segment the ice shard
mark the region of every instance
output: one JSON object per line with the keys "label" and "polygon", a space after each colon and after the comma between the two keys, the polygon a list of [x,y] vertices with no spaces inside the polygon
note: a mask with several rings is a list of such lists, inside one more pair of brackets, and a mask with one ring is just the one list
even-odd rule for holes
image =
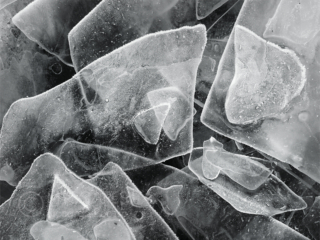
{"label": "ice shard", "polygon": [[197,19],[200,20],[205,18],[209,15],[214,11],[219,8],[229,0],[197,0],[196,3],[196,9]]}
{"label": "ice shard", "polygon": [[[15,184],[24,175],[34,158],[47,151],[54,151],[66,138],[72,138],[81,142],[110,146],[159,162],[190,152],[192,145],[192,121],[184,122],[182,116],[191,120],[193,115],[193,109],[194,89],[197,69],[201,59],[206,40],[205,27],[200,25],[193,27],[184,27],[178,30],[165,31],[145,36],[130,43],[95,61],[65,83],[35,97],[19,100],[12,105],[4,119],[3,128],[0,138],[0,166],[10,166],[15,172],[14,178],[1,172],[0,179]],[[167,104],[171,97],[178,99],[173,104],[177,112],[169,112],[167,118],[171,121],[165,121],[163,126],[164,130],[156,146],[145,141],[134,128],[134,118],[137,113],[154,107],[148,94],[169,91],[166,89],[176,89],[166,97],[162,95],[161,101],[155,104]],[[177,123],[171,122],[174,118],[178,119]]]}
{"label": "ice shard", "polygon": [[13,17],[13,22],[30,40],[34,41],[51,54],[53,54],[66,64],[72,66],[68,38],[68,34],[74,26],[92,10],[101,0],[93,0],[89,1],[81,0],[35,0],[25,8]]}

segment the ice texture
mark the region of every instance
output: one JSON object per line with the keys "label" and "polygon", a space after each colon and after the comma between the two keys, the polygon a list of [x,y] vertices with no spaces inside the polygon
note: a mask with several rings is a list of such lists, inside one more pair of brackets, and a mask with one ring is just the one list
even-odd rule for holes
{"label": "ice texture", "polygon": [[209,15],[214,11],[219,8],[229,0],[197,0],[196,3],[196,9],[197,19],[200,20],[207,17]]}
{"label": "ice texture", "polygon": [[310,209],[307,210],[309,210],[303,220],[303,222],[308,229],[310,233],[314,238],[315,239],[319,239],[320,237],[320,230],[319,232],[320,224],[320,196],[319,196],[317,197],[316,197]]}
{"label": "ice texture", "polygon": [[[16,172],[14,177],[3,174],[0,169],[0,180],[4,180],[14,185],[24,175],[34,158],[47,151],[54,151],[66,138],[72,138],[81,142],[110,146],[159,162],[190,152],[192,145],[192,125],[194,90],[197,69],[201,59],[206,40],[205,27],[201,25],[193,27],[184,27],[177,30],[165,31],[145,36],[130,43],[95,61],[66,82],[44,93],[31,98],[21,99],[12,104],[4,119],[0,140],[0,167],[8,165]],[[160,98],[165,102],[157,102],[156,104],[168,103],[171,97],[178,99],[171,105],[175,112],[169,110],[168,118],[177,119],[177,123],[165,122],[157,145],[148,144],[134,128],[133,120],[137,113],[154,107],[152,94],[168,92],[168,99]],[[180,115],[190,120],[185,123]]]}
{"label": "ice texture", "polygon": [[12,3],[16,1],[17,0],[1,0],[0,3],[0,10],[1,10]]}
{"label": "ice texture", "polygon": [[236,209],[241,212],[251,214],[256,214],[270,216],[289,211],[300,210],[306,208],[306,204],[301,197],[297,195],[290,189],[279,179],[275,176],[271,174],[267,180],[258,188],[255,190],[249,190],[231,179],[226,175],[220,173],[213,181],[205,177],[203,171],[203,148],[195,148],[190,156],[189,167],[192,172],[197,176],[202,183],[206,185]]}
{"label": "ice texture", "polygon": [[226,97],[225,108],[227,118],[230,123],[241,125],[253,123],[265,118],[279,118],[283,114],[282,112],[294,98],[300,95],[306,81],[306,70],[294,52],[287,49],[282,49],[276,45],[266,41],[245,27],[237,25],[234,31],[235,67],[234,77],[230,86]]}
{"label": "ice texture", "polygon": [[153,160],[146,158],[140,156],[135,154],[111,147],[107,147],[99,145],[82,143],[72,140],[67,140],[55,151],[55,155],[56,155],[63,160],[67,167],[75,173],[80,176],[88,176],[98,172],[102,170],[108,162],[113,162],[120,166],[124,170],[129,170],[146,166],[154,164]]}
{"label": "ice texture", "polygon": [[84,0],[35,0],[25,8],[13,17],[12,21],[27,37],[38,44],[48,52],[55,55],[66,64],[72,66],[68,38],[68,34],[74,26],[94,8],[101,0],[92,0],[88,1]]}
{"label": "ice texture", "polygon": [[204,142],[204,151],[202,163],[203,175],[207,178],[211,180],[215,179],[221,170],[225,174],[230,178],[242,186],[250,190],[254,190],[261,186],[268,178],[272,172],[262,164],[252,158],[244,155],[236,154],[225,151],[220,143],[212,137],[210,139]]}
{"label": "ice texture", "polygon": [[166,223],[161,218],[148,202],[147,200],[119,166],[113,163],[108,163],[105,168],[94,177],[87,181],[97,186],[104,191],[127,222],[136,238],[137,239],[177,239],[174,233]]}
{"label": "ice texture", "polygon": [[[296,5],[297,1],[283,1],[277,0],[269,1],[259,0],[255,1],[249,0],[244,3],[219,65],[216,75],[201,116],[201,121],[209,128],[227,137],[256,149],[292,166],[320,183],[320,169],[319,165],[320,145],[320,132],[319,123],[320,109],[318,88],[319,84],[319,66],[317,46],[319,42],[319,34],[313,36],[319,14],[313,15],[314,11],[319,12],[318,2],[310,1],[300,1],[300,4]],[[277,27],[277,36],[281,33],[281,37],[268,37],[266,32],[270,33],[273,21],[278,26],[286,26],[287,31]],[[293,30],[302,28],[307,32],[311,29],[312,34],[301,34],[299,38],[295,39]],[[291,15],[289,19],[285,17],[293,11],[289,8],[298,6],[299,13]],[[310,24],[303,16],[315,17],[314,23]],[[306,37],[310,40],[305,44],[301,44],[300,40]],[[312,5],[310,14],[304,11]],[[290,35],[286,36],[290,28]],[[297,26],[296,21],[300,21]],[[294,19],[293,23],[290,19]]]}
{"label": "ice texture", "polygon": [[[66,230],[70,229],[74,230],[88,240],[95,239],[93,228],[101,222],[105,220],[116,219],[126,225],[129,232],[130,230],[125,221],[104,193],[100,189],[80,178],[70,171],[66,167],[62,161],[52,154],[46,153],[35,160],[30,169],[23,179],[19,183],[16,189],[10,199],[0,206],[0,221],[1,225],[0,232],[0,236],[10,236],[15,239],[33,239],[34,234],[37,234],[38,228],[42,226],[42,234],[46,234],[47,231],[57,231],[55,227],[51,224],[39,223],[39,221],[46,221],[57,223],[61,225],[57,227],[61,235],[65,231],[67,235],[71,234]],[[134,238],[131,232],[132,239]]]}
{"label": "ice texture", "polygon": [[[81,20],[69,33],[69,37],[72,61],[77,72],[78,71],[95,60],[116,49],[148,33],[153,22],[154,18],[170,10],[173,6],[177,4],[178,0],[131,0],[133,1],[121,0],[114,1],[108,0],[103,0],[98,6]],[[91,41],[87,41],[89,37]]]}
{"label": "ice texture", "polygon": [[33,225],[32,226],[30,230],[30,233],[34,239],[39,240],[62,240],[60,239],[67,240],[87,240],[80,233],[73,229],[68,228],[63,225],[56,223],[42,220],[37,222]]}

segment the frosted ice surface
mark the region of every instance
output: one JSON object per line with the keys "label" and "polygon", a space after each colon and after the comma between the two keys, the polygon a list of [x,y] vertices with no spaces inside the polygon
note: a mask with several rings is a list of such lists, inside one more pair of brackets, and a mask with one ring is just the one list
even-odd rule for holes
{"label": "frosted ice surface", "polygon": [[219,8],[229,0],[197,0],[196,3],[196,9],[197,19],[200,20],[207,17],[209,15],[214,11]]}
{"label": "frosted ice surface", "polygon": [[192,102],[186,98],[178,88],[174,87],[170,87],[168,88],[163,88],[151,91],[147,93],[148,99],[153,107],[159,106],[161,104],[167,104],[169,107],[168,112],[164,118],[164,114],[162,109],[158,108],[155,109],[155,114],[157,117],[158,121],[164,120],[163,125],[163,129],[166,134],[170,139],[170,140],[175,141],[177,137],[181,130],[185,127],[186,123],[192,119],[193,115],[193,109]]}
{"label": "frosted ice surface", "polygon": [[153,160],[145,158],[135,154],[111,147],[107,147],[99,145],[81,143],[73,140],[69,140],[64,142],[64,143],[54,154],[58,156],[63,160],[67,167],[75,173],[80,176],[86,176],[91,175],[103,169],[107,163],[112,162],[118,164],[122,169],[127,170],[138,168],[154,164]]}
{"label": "frosted ice surface", "polygon": [[133,240],[133,239],[127,227],[122,221],[117,218],[113,219],[112,218],[103,221],[94,227],[94,234],[96,238],[96,240]]}
{"label": "frosted ice surface", "polygon": [[170,228],[150,205],[147,200],[118,165],[112,163],[108,163],[105,168],[94,177],[87,181],[99,187],[110,199],[119,212],[120,212],[132,230],[133,233],[137,239],[161,239],[161,237],[168,239],[178,239]]}
{"label": "frosted ice surface", "polygon": [[63,225],[57,223],[46,221],[39,221],[32,225],[32,226],[30,230],[30,234],[32,235],[35,240],[62,240],[60,239],[67,240],[87,240],[80,233],[73,229],[68,228]]}
{"label": "frosted ice surface", "polygon": [[171,103],[164,103],[153,107],[153,108],[146,110],[143,111],[139,113],[134,118],[134,123],[135,127],[139,133],[144,139],[148,143],[156,145],[159,140],[160,134],[165,121],[169,111],[171,107]]}
{"label": "frosted ice surface", "polygon": [[232,239],[238,240],[257,239],[261,239],[262,235],[266,239],[270,239],[285,240],[289,239],[296,240],[307,240],[308,238],[299,233],[283,223],[273,218],[269,217],[259,216],[255,216],[251,222],[244,228],[242,230],[238,235]]}
{"label": "frosted ice surface", "polygon": [[34,41],[50,53],[55,55],[66,64],[72,66],[69,47],[68,34],[72,28],[96,6],[101,0],[93,0],[89,1],[81,0],[73,1],[75,0],[38,0],[34,1],[13,17],[13,22],[30,40]]}
{"label": "frosted ice surface", "polygon": [[[101,190],[85,181],[69,171],[61,160],[55,156],[47,153],[37,158],[24,178],[19,183],[15,191],[9,200],[0,206],[0,236],[11,236],[15,239],[33,239],[29,232],[32,227],[36,228],[35,224],[40,221],[44,220],[53,221],[62,225],[58,228],[60,233],[67,228],[74,230],[89,240],[95,239],[93,229],[97,225],[102,221],[111,217],[123,222],[130,231],[124,220],[107,197]],[[48,226],[47,231],[57,231]]]}
{"label": "frosted ice surface", "polygon": [[[109,1],[111,0],[104,0],[79,22],[70,32],[68,37],[70,45],[72,61],[75,67],[76,71],[78,71],[100,57],[148,33],[154,19],[156,17],[166,12],[174,6],[179,0],[159,0],[155,1],[151,0],[137,0],[128,2],[127,0]],[[89,37],[91,41],[87,41]]]}
{"label": "frosted ice surface", "polygon": [[270,216],[289,211],[304,209],[306,204],[303,199],[290,190],[282,181],[273,175],[270,176],[265,183],[255,190],[249,190],[245,188],[233,181],[228,177],[222,174],[212,181],[208,179],[203,175],[202,164],[202,160],[203,148],[195,148],[192,153],[190,158],[189,165],[190,170],[195,174],[196,174],[200,181],[211,189],[222,198],[233,206],[237,210],[244,213],[253,214],[258,214]]}
{"label": "frosted ice surface", "polygon": [[[210,139],[204,142],[204,153],[202,163],[203,175],[210,180],[214,179],[211,175],[215,176],[219,169],[220,170],[233,180],[242,186],[250,190],[256,189],[260,186],[267,180],[271,173],[271,171],[262,164],[256,161],[245,155],[235,154],[225,151],[219,142],[212,137]],[[213,171],[213,173],[207,172],[211,170]],[[209,174],[209,178],[205,176]],[[209,146],[211,143],[211,147]],[[209,166],[209,168],[205,167]]]}
{"label": "frosted ice surface", "polygon": [[[297,14],[291,14],[290,8],[294,7],[298,1],[286,1],[276,0],[271,3],[270,1],[257,0],[255,1],[245,1],[221,59],[218,70],[204,106],[201,118],[203,124],[222,135],[249,146],[293,166],[316,181],[320,182],[319,156],[320,152],[320,139],[319,118],[320,114],[319,101],[319,73],[318,48],[320,37],[307,33],[312,27],[315,32],[319,15],[313,12],[320,12],[319,3],[314,1],[301,1],[297,9]],[[263,32],[271,30],[272,25],[266,26],[269,20],[279,26],[288,26],[291,41],[287,40],[282,37],[267,37]],[[299,24],[291,24],[286,17],[289,13],[292,19],[298,18]],[[301,33],[296,40],[293,35],[303,28]],[[308,24],[308,17],[314,18],[314,23]],[[302,44],[303,37],[309,39],[306,44]],[[311,5],[310,14],[304,12]],[[284,6],[289,10],[284,12]],[[286,34],[284,29],[281,33]]]}
{"label": "frosted ice surface", "polygon": [[[193,115],[193,103],[196,72],[201,59],[206,39],[205,27],[200,25],[193,27],[184,27],[177,30],[165,31],[145,36],[130,43],[97,60],[66,82],[44,93],[31,98],[20,99],[11,106],[4,120],[0,144],[0,169],[8,163],[15,172],[15,177],[0,175],[0,179],[15,184],[25,173],[34,158],[44,152],[55,150],[65,138],[73,138],[82,142],[110,146],[159,162],[190,152],[192,145],[192,120],[185,123],[183,117],[191,120]],[[157,94],[165,104],[176,99],[172,106],[177,112],[169,112],[163,126],[165,133],[161,134],[158,143],[152,147],[134,129],[133,119],[139,112],[149,109],[158,104],[151,105],[148,99],[152,99],[153,94]],[[178,72],[162,74],[161,72],[167,67],[173,71],[175,64],[184,77],[179,87],[180,76]],[[172,122],[175,116],[177,122]]]}
{"label": "frosted ice surface", "polygon": [[319,32],[320,28],[320,17],[319,13],[320,9],[320,2],[316,0],[305,0],[302,2],[299,0],[285,1],[287,0],[281,0],[273,16],[269,20],[266,25],[266,28],[263,34],[264,38],[282,38],[288,41],[293,42],[297,44],[305,44],[312,40]]}
{"label": "frosted ice surface", "polygon": [[300,94],[306,81],[306,70],[294,52],[287,49],[282,49],[276,45],[266,41],[248,29],[237,24],[234,31],[235,64],[235,74],[228,91],[225,104],[226,115],[230,123],[243,125],[251,123],[267,117],[280,117],[282,111],[292,99]]}
{"label": "frosted ice surface", "polygon": [[151,195],[159,201],[165,213],[169,215],[173,215],[176,212],[180,205],[180,199],[179,195],[183,187],[182,185],[173,185],[167,188],[163,188],[156,186],[151,187],[147,192],[147,196]]}

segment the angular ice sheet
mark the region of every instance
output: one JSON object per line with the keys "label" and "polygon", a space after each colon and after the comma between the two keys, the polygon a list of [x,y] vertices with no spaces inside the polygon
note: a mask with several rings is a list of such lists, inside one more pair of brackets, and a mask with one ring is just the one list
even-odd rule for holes
{"label": "angular ice sheet", "polygon": [[135,154],[111,147],[107,147],[99,145],[82,143],[72,140],[68,141],[67,139],[63,144],[54,154],[61,158],[68,168],[78,175],[81,176],[86,176],[91,175],[98,172],[104,168],[107,163],[113,162],[120,166],[124,170],[129,170],[155,164],[154,160],[147,159]]}
{"label": "angular ice sheet", "polygon": [[[212,175],[217,175],[217,170],[221,170],[225,174],[233,180],[242,186],[250,190],[254,190],[261,186],[269,177],[272,172],[262,164],[255,160],[247,156],[238,154],[231,153],[224,150],[222,146],[218,141],[211,137],[210,139],[204,142],[204,153],[202,163],[203,174],[207,179],[213,180]],[[214,171],[210,174],[209,170]],[[206,176],[209,175],[209,178]]]}
{"label": "angular ice sheet", "polygon": [[92,62],[110,52],[148,33],[154,19],[156,17],[166,12],[176,4],[179,0],[131,0],[133,1],[121,0],[114,1],[108,0],[103,0],[99,5],[79,22],[70,32],[68,38],[69,38],[72,61],[75,67],[76,71],[78,71]]}
{"label": "angular ice sheet", "polygon": [[112,163],[108,163],[105,168],[94,177],[88,181],[102,189],[125,219],[135,235],[136,239],[178,239],[170,228],[161,218],[148,202],[147,200],[118,165]]}
{"label": "angular ice sheet", "polygon": [[[81,142],[111,146],[159,162],[190,152],[192,145],[192,121],[183,122],[183,117],[191,120],[193,115],[193,103],[196,72],[201,59],[206,40],[205,26],[200,25],[193,27],[184,27],[178,30],[166,31],[148,35],[132,42],[95,61],[65,83],[38,96],[17,101],[10,108],[4,120],[0,144],[0,167],[9,166],[16,172],[13,178],[3,173],[0,174],[0,179],[15,185],[25,173],[34,158],[44,152],[53,151],[67,138],[72,138]],[[173,104],[173,108],[180,111],[168,113],[171,119],[178,119],[179,124],[164,121],[164,128],[165,132],[161,133],[158,143],[154,145],[147,143],[136,130],[133,121],[137,113],[153,107],[148,93],[164,92],[169,88],[175,89],[177,101]],[[163,97],[157,105],[170,101]],[[182,104],[183,108],[178,105]]]}
{"label": "angular ice sheet", "polygon": [[292,191],[279,179],[276,176],[272,175],[256,190],[249,190],[243,187],[223,174],[220,174],[216,179],[212,180],[207,179],[203,174],[202,164],[203,158],[203,148],[195,148],[192,153],[190,158],[189,165],[190,170],[197,176],[202,183],[206,185],[240,212],[270,216],[289,211],[305,209],[306,205],[302,198],[297,195]]}
{"label": "angular ice sheet", "polygon": [[66,64],[72,66],[68,38],[68,34],[74,26],[94,8],[101,0],[92,0],[88,1],[84,0],[35,0],[25,8],[13,17],[13,23],[30,39],[38,44],[48,52],[55,55]]}
{"label": "angular ice sheet", "polygon": [[214,11],[219,8],[229,0],[197,0],[196,3],[196,9],[197,19],[200,20],[207,17],[209,15]]}
{"label": "angular ice sheet", "polygon": [[[309,32],[309,28],[317,28],[317,25],[307,24],[309,20],[301,18],[304,16],[312,17],[314,24],[318,21],[320,12],[318,1],[300,1],[300,7],[297,5],[303,14],[289,15],[299,20],[299,25],[290,22],[285,16],[292,13],[291,9],[285,9],[280,6],[293,7],[299,1],[286,1],[274,0],[270,1],[259,0],[255,1],[245,1],[220,62],[219,68],[202,113],[201,120],[204,124],[219,133],[256,149],[293,166],[320,183],[320,169],[319,165],[320,145],[320,130],[319,126],[320,106],[319,101],[320,97],[318,89],[319,83],[319,66],[317,45],[319,45],[319,33],[314,37],[307,35],[301,34],[301,38],[307,36],[310,41],[306,44],[296,43],[291,42],[298,41],[289,36],[290,41],[281,38],[268,37],[264,32],[269,29],[268,20],[276,21],[278,26],[288,25],[289,28],[304,29]],[[312,4],[311,14],[303,12]],[[288,33],[285,31],[280,32],[284,35]],[[256,48],[250,51],[250,47]]]}
{"label": "angular ice sheet", "polygon": [[[104,220],[117,219],[127,226],[127,230],[130,231],[124,220],[104,193],[98,188],[83,180],[67,169],[63,162],[55,156],[47,153],[37,158],[24,178],[19,183],[16,189],[10,199],[0,206],[0,236],[10,236],[14,239],[33,239],[32,236],[38,232],[40,225],[44,225],[46,229],[42,229],[42,234],[58,231],[59,234],[65,231],[68,236],[69,229],[74,230],[88,240],[94,240],[94,227]],[[58,227],[59,231],[52,224],[38,223],[46,220],[60,224]],[[131,233],[132,239],[134,238]]]}

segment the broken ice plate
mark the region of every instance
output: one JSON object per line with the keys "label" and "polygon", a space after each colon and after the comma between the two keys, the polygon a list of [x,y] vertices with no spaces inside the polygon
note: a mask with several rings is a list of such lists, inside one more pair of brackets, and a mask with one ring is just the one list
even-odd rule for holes
{"label": "broken ice plate", "polygon": [[237,210],[244,213],[265,215],[270,216],[285,212],[304,209],[306,205],[302,198],[297,195],[290,189],[279,179],[275,175],[270,175],[266,181],[261,186],[255,190],[249,190],[232,180],[226,175],[221,173],[213,180],[209,180],[204,176],[202,166],[204,148],[195,148],[190,156],[189,165],[190,170],[198,177],[200,181],[216,193],[222,198],[229,203]]}
{"label": "broken ice plate", "polygon": [[[27,171],[34,157],[48,151],[55,151],[66,138],[72,138],[81,142],[114,147],[152,160],[156,163],[190,152],[192,147],[192,125],[194,92],[197,69],[201,59],[206,40],[206,33],[204,25],[198,25],[194,27],[184,27],[177,30],[165,31],[145,36],[130,43],[95,61],[83,69],[68,81],[44,93],[31,98],[21,99],[12,104],[4,119],[2,131],[0,137],[0,180],[4,180],[11,184],[15,185]],[[140,128],[134,127],[137,114],[144,113],[149,109],[155,113],[145,116],[162,126],[163,131],[153,131],[149,124],[139,124]],[[163,124],[161,115],[167,113],[157,106],[167,104],[174,110],[169,110]],[[144,137],[147,132],[150,142]],[[160,101],[155,96],[161,97]]]}
{"label": "broken ice plate", "polygon": [[[282,0],[270,1],[259,0],[255,1],[245,1],[220,62],[219,68],[202,113],[201,120],[206,126],[223,135],[254,148],[284,162],[288,163],[320,183],[320,169],[319,165],[320,145],[320,132],[319,123],[320,109],[318,88],[319,84],[319,65],[316,46],[320,41],[317,24],[308,24],[311,17],[315,22],[319,21],[320,6],[318,1],[309,0],[301,2],[297,0],[291,1]],[[295,11],[299,13],[287,19],[287,13]],[[299,18],[299,25],[294,25]],[[301,28],[305,34],[300,35]],[[313,6],[310,14],[309,6]],[[307,44],[301,44],[307,41],[303,38],[308,39]],[[272,35],[272,28],[276,31]],[[293,30],[288,33],[287,28]]]}

